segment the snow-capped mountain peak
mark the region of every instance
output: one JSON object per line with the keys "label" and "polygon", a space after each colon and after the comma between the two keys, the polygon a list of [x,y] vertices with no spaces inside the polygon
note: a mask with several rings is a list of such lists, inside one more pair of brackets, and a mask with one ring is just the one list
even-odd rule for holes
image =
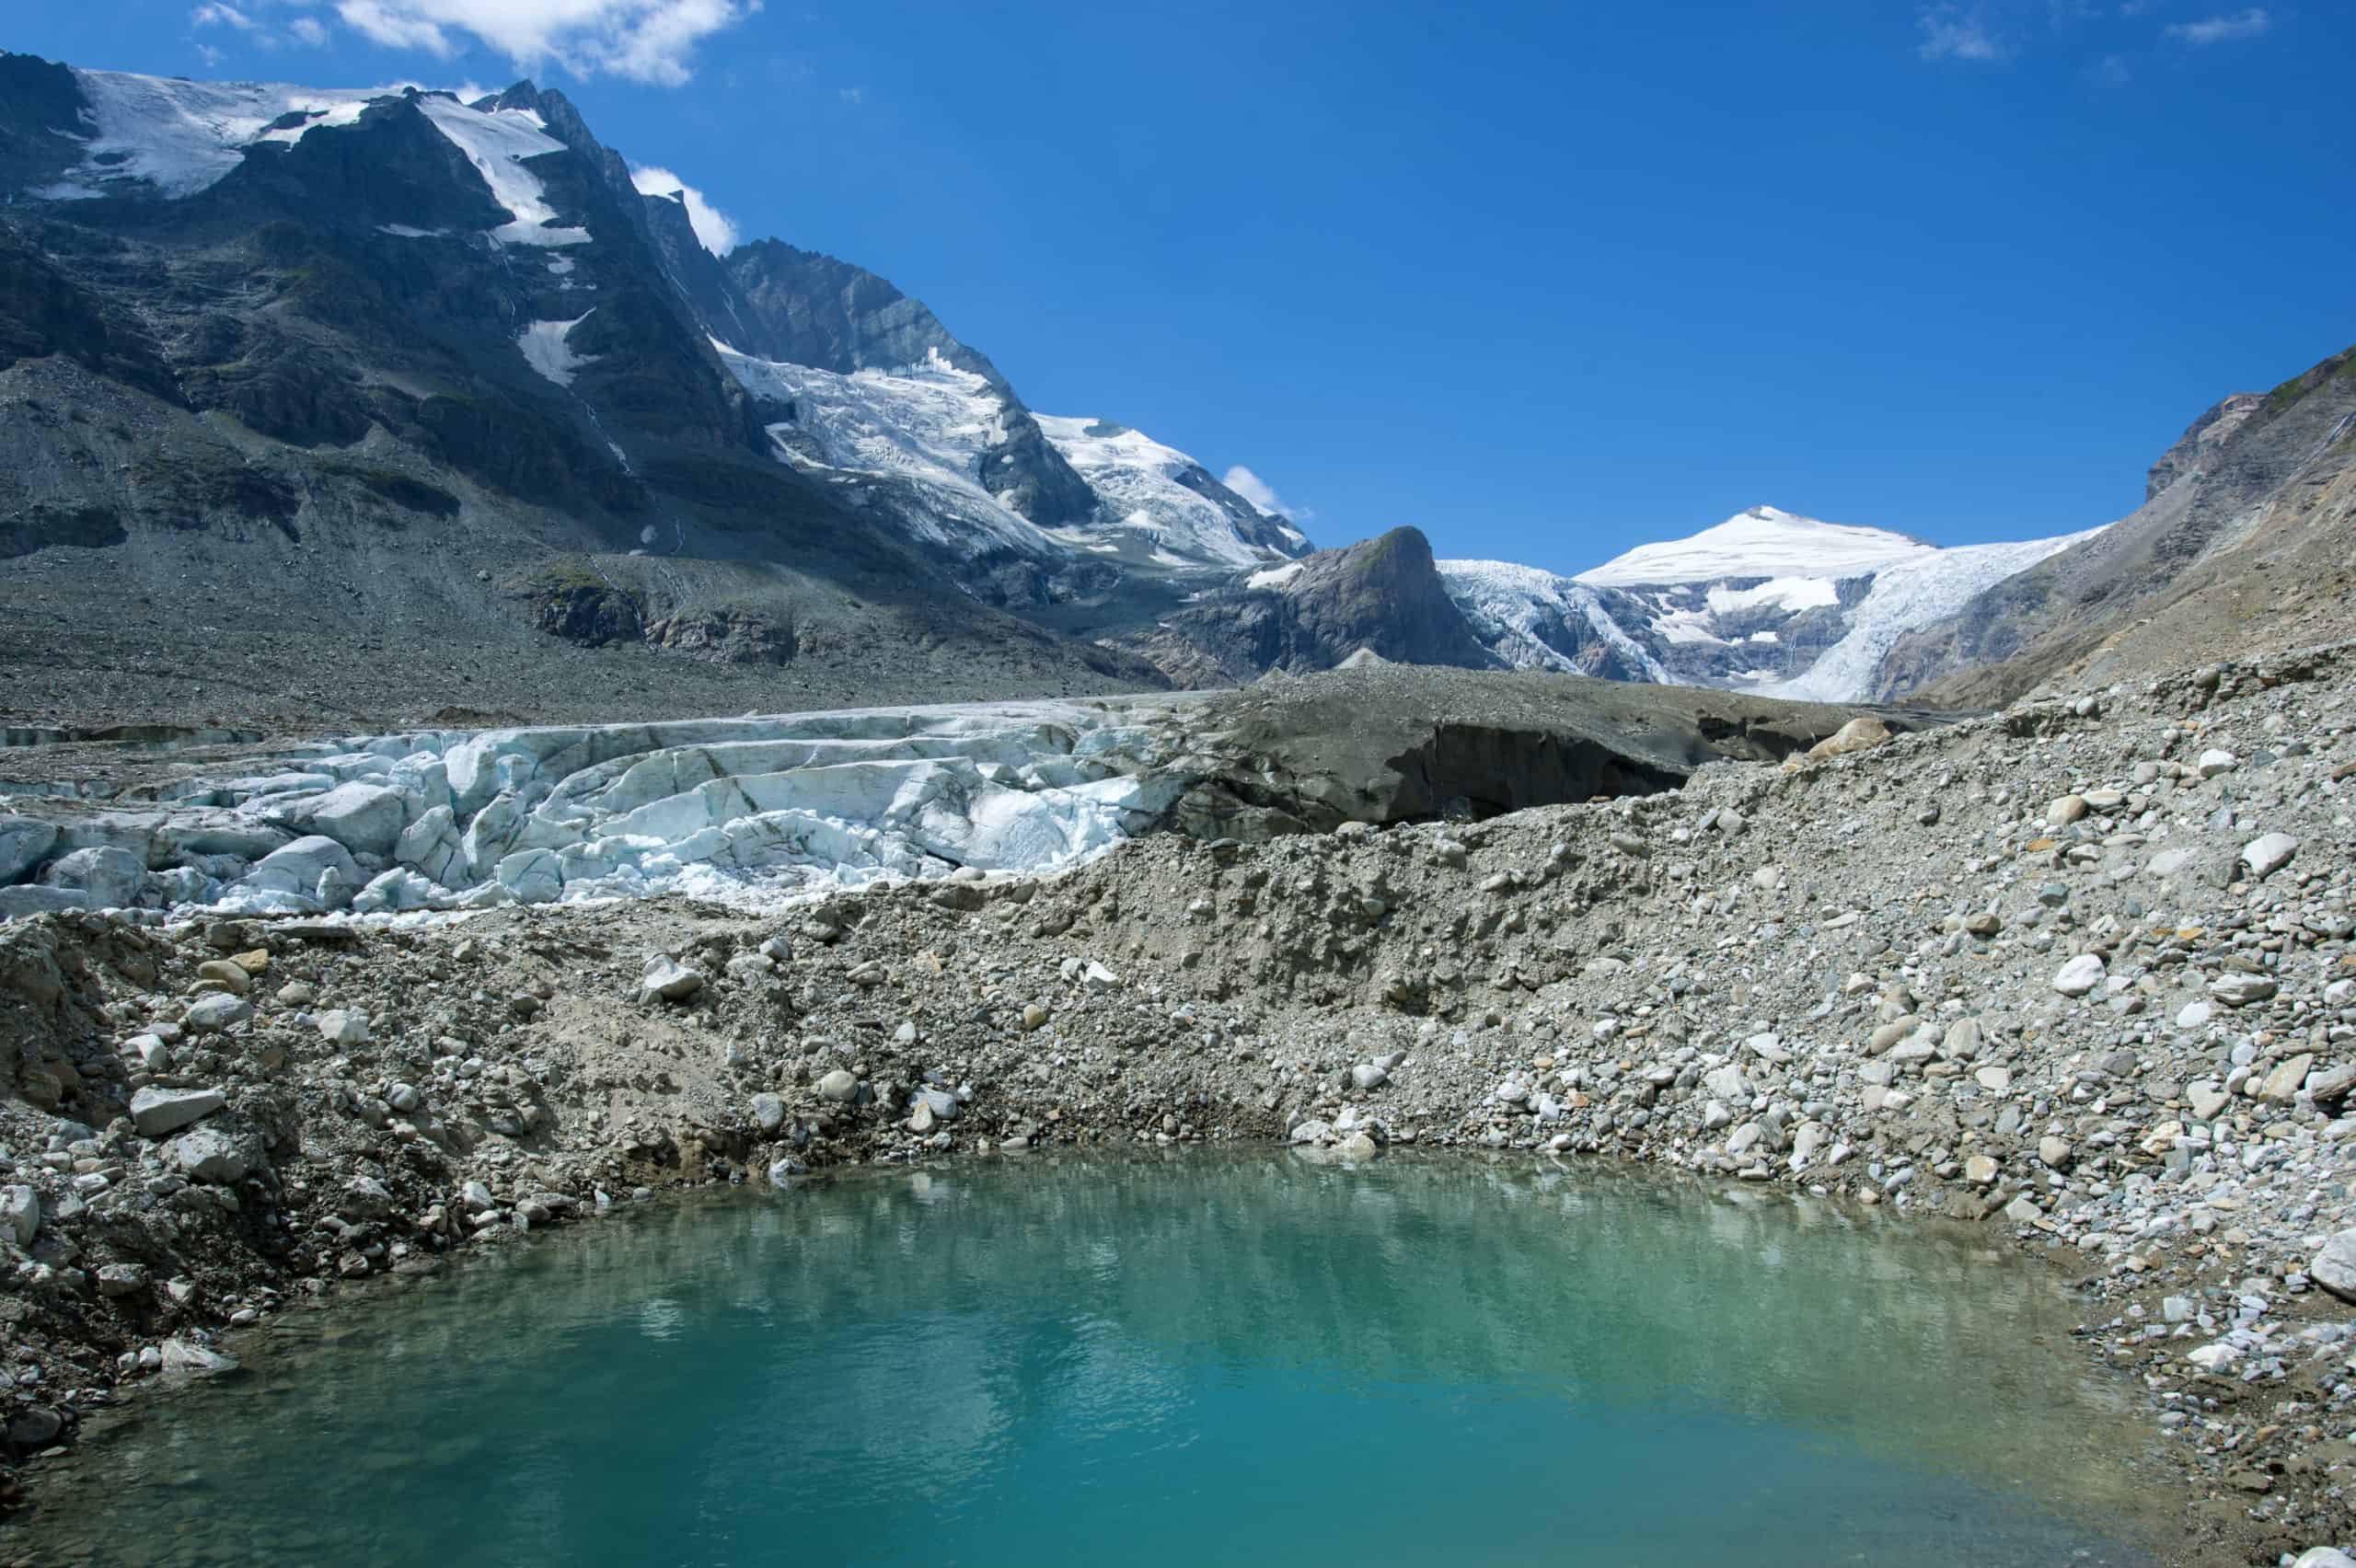
{"label": "snow-capped mountain peak", "polygon": [[1944,548],[1888,530],[1835,524],[1761,505],[1684,538],[1641,546],[1573,579],[1499,562],[1440,562],[1449,594],[1491,651],[1510,664],[1682,684],[1706,685],[1826,700],[1850,700],[1884,694],[1884,659],[1906,631],[1954,613],[1981,591],[2087,536]]}
{"label": "snow-capped mountain peak", "polygon": [[1576,577],[1583,584],[1611,586],[1696,582],[1733,579],[1799,577],[1837,580],[1866,574],[1935,553],[1937,548],[1888,530],[1831,523],[1761,505],[1685,538],[1641,546]]}

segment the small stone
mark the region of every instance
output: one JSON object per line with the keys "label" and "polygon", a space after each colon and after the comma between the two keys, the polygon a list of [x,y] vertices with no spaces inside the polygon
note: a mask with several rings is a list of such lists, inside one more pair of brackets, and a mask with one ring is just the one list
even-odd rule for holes
{"label": "small stone", "polygon": [[102,1297],[120,1297],[135,1294],[146,1288],[150,1278],[148,1270],[143,1265],[135,1262],[118,1262],[101,1266],[97,1272],[98,1290]]}
{"label": "small stone", "polygon": [[2011,1090],[2012,1075],[2010,1069],[2001,1066],[1990,1066],[1981,1067],[1975,1071],[1975,1079],[1981,1088],[1994,1093],[2003,1093]]}
{"label": "small stone", "polygon": [[237,1370],[238,1364],[234,1358],[191,1341],[175,1338],[165,1341],[161,1348],[161,1364],[163,1371],[181,1373],[191,1376],[212,1376]]}
{"label": "small stone", "polygon": [[2210,778],[2233,770],[2237,765],[2237,759],[2232,752],[2215,748],[2203,751],[2198,760],[2197,770],[2202,778]]}
{"label": "small stone", "polygon": [[2259,1098],[2266,1102],[2283,1105],[2292,1103],[2315,1061],[2312,1054],[2300,1054],[2281,1061],[2266,1074],[2259,1090]]}
{"label": "small stone", "polygon": [[1050,1017],[1048,1009],[1037,1003],[1025,1004],[1021,1014],[1021,1026],[1026,1032],[1034,1032],[1047,1023]]}
{"label": "small stone", "polygon": [[2038,1156],[2041,1163],[2056,1170],[2066,1170],[2073,1160],[2073,1148],[2070,1142],[2057,1136],[2049,1135],[2040,1138],[2038,1147]]}
{"label": "small stone", "polygon": [[1972,1185],[1985,1187],[1993,1184],[1999,1173],[1999,1162],[1990,1155],[1977,1154],[1967,1158],[1964,1163],[1964,1179]]}
{"label": "small stone", "polygon": [[784,1101],[775,1094],[756,1094],[751,1100],[751,1109],[756,1124],[764,1135],[773,1136],[781,1128],[786,1118],[787,1109]]}
{"label": "small stone", "polygon": [[2086,816],[2088,808],[2086,801],[2081,795],[2070,794],[2059,798],[2050,802],[2045,810],[2045,820],[2050,824],[2057,826],[2072,824]]}
{"label": "small stone", "polygon": [[2212,1019],[2214,1011],[2212,1005],[2204,1000],[2197,1000],[2188,1004],[2177,1012],[2176,1025],[2180,1029],[2192,1030],[2205,1027]]}
{"label": "small stone", "polygon": [[1383,1086],[1388,1080],[1389,1075],[1380,1066],[1370,1063],[1361,1063],[1352,1066],[1351,1073],[1353,1087],[1361,1092],[1368,1092]]}
{"label": "small stone", "polygon": [[824,1075],[816,1083],[816,1090],[821,1097],[831,1101],[848,1104],[856,1100],[859,1090],[859,1081],[854,1074],[844,1068],[836,1068]]}

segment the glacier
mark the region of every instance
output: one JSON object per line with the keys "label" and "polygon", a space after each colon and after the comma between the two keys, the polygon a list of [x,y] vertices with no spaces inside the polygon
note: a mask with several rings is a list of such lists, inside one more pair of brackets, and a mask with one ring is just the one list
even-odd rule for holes
{"label": "glacier", "polygon": [[1153,826],[1191,784],[1159,705],[1041,701],[849,710],[633,725],[544,727],[350,737],[253,755],[225,773],[155,786],[151,801],[52,822],[17,813],[54,805],[0,798],[0,844],[47,835],[46,846],[15,869],[38,880],[0,889],[0,917],[102,905],[259,914],[394,914],[686,893],[762,905],[868,881],[1053,870],[1078,863]]}
{"label": "glacier", "polygon": [[1682,539],[1644,545],[1576,576],[1576,582],[1600,586],[1630,586],[1731,579],[1842,579],[1864,575],[1938,554],[1937,547],[1887,530],[1826,522],[1761,505]]}
{"label": "glacier", "polygon": [[1676,685],[1669,670],[1612,618],[1596,591],[1571,578],[1514,563],[1483,560],[1441,560],[1435,563],[1445,590],[1486,646],[1510,667],[1579,674],[1590,672],[1548,639],[1548,625],[1583,624],[1633,673],[1631,678]]}
{"label": "glacier", "polygon": [[1865,598],[1851,609],[1848,631],[1799,676],[1756,687],[1761,694],[1806,700],[1843,701],[1871,697],[1877,683],[1883,660],[1905,632],[1959,612],[1976,594],[2102,531],[2097,529],[2045,539],[1937,549],[1930,558],[1907,560],[1877,573]]}
{"label": "glacier", "polygon": [[1217,484],[1194,458],[1128,427],[1092,418],[1034,415],[1047,439],[1101,499],[1102,515],[1088,537],[1069,540],[1091,548],[1110,535],[1132,534],[1141,548],[1168,557],[1161,564],[1253,567],[1287,559],[1287,551],[1252,542],[1238,532],[1238,519],[1210,496],[1191,485]]}

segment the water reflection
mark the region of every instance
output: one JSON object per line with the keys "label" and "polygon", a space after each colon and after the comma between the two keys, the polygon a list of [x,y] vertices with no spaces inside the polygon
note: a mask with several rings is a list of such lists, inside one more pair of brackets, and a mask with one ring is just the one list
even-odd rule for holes
{"label": "water reflection", "polygon": [[2100,1456],[2133,1446],[2121,1390],[2089,1378],[2064,1346],[2073,1309],[2043,1277],[1973,1249],[1773,1196],[1458,1159],[1332,1169],[1281,1155],[1023,1161],[851,1177],[799,1190],[649,1206],[494,1258],[364,1309],[301,1318],[252,1352],[254,1376],[172,1402],[90,1447],[29,1539],[39,1561],[68,1563],[1036,1562],[1257,1562],[1339,1550],[1358,1562],[1634,1562],[1734,1551],[1749,1564],[1874,1561],[1903,1551],[1978,1562],[2141,1560],[2060,1519],[2107,1516],[2137,1501],[2122,1469]]}

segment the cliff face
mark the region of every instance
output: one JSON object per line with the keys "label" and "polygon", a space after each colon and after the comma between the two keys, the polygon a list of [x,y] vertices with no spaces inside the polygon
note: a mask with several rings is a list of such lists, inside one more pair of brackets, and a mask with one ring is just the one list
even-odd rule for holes
{"label": "cliff face", "polygon": [[1332,668],[1362,650],[1390,663],[1491,669],[1505,667],[1481,642],[1461,609],[1449,594],[1424,534],[1403,526],[1350,547],[1321,551],[1202,596],[1167,616],[1151,630],[1125,642],[1183,681],[1200,686],[1241,683],[1270,669],[1299,674]]}

